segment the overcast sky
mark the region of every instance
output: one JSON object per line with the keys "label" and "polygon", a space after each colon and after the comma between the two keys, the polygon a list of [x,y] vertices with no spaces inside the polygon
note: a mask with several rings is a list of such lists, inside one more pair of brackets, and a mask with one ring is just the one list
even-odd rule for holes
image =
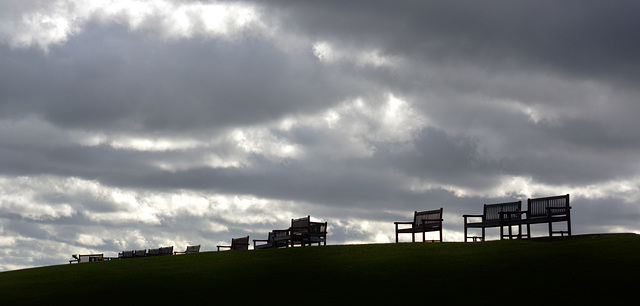
{"label": "overcast sky", "polygon": [[[0,271],[66,263],[72,254],[102,253],[114,257],[120,251],[173,245],[176,251],[197,243],[207,252],[235,237],[250,235],[250,239],[265,239],[269,230],[287,228],[291,218],[306,216],[329,222],[329,244],[394,242],[394,221],[410,221],[414,210],[444,209],[445,241],[463,241],[463,214],[480,214],[483,204],[570,193],[574,233],[640,232],[640,86],[640,1],[337,1],[25,0],[0,2]],[[537,235],[545,235],[546,226],[534,227]],[[496,240],[498,229],[487,231]]]}

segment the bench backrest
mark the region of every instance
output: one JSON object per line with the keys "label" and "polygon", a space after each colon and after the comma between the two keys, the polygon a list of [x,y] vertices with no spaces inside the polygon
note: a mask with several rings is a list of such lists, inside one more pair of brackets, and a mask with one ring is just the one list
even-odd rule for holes
{"label": "bench backrest", "polygon": [[146,249],[141,249],[143,250],[134,250],[133,253],[133,257],[145,257],[146,255]]}
{"label": "bench backrest", "polygon": [[133,258],[134,256],[134,251],[123,251],[122,254],[121,258]]}
{"label": "bench backrest", "polygon": [[197,246],[187,246],[185,253],[198,253],[200,249],[200,245],[195,245]]}
{"label": "bench backrest", "polygon": [[[501,216],[500,217],[500,212],[512,212],[521,211],[522,201],[518,201],[516,202],[511,202],[492,204],[485,204],[483,214],[483,221],[496,221],[500,220]],[[522,215],[518,214],[511,215],[511,219],[520,219]],[[505,214],[504,218],[509,218]]]}
{"label": "bench backrest", "polygon": [[298,234],[303,233],[301,234],[307,233],[309,232],[310,226],[312,222],[310,220],[310,216],[306,216],[308,217],[304,217],[291,220],[291,224],[290,231],[291,229],[291,234],[295,233]]}
{"label": "bench backrest", "polygon": [[173,255],[173,246],[169,246],[171,247],[163,247],[159,248],[159,255],[163,256],[166,255]]}
{"label": "bench backrest", "polygon": [[160,255],[160,249],[158,248],[154,249],[149,249],[147,253],[148,256],[156,256]]}
{"label": "bench backrest", "polygon": [[309,232],[312,234],[326,234],[327,230],[327,222],[310,222]]}
{"label": "bench backrest", "polygon": [[296,219],[292,219],[291,223],[291,227],[299,228],[308,227],[310,223],[310,216],[305,217]]}
{"label": "bench backrest", "polygon": [[414,211],[414,218],[413,227],[421,227],[423,223],[428,226],[440,225],[442,221],[442,215],[443,209],[441,208],[437,210],[421,211]]}
{"label": "bench backrest", "polygon": [[292,219],[291,224],[291,233],[300,233],[304,234],[308,233],[317,234],[326,234],[327,230],[327,222],[312,222],[310,216],[300,218]]}
{"label": "bench backrest", "polygon": [[249,236],[245,236],[247,237],[233,238],[232,237],[231,250],[248,250],[249,242]]}
{"label": "bench backrest", "polygon": [[534,218],[547,217],[548,211],[552,215],[566,215],[570,213],[569,193],[567,195],[547,197],[544,198],[528,199],[528,211],[527,218]]}

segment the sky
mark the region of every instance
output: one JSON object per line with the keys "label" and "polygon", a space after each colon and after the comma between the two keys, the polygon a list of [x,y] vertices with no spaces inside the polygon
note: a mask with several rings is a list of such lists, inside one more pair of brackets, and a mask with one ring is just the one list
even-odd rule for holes
{"label": "sky", "polygon": [[[111,257],[124,250],[173,246],[176,251],[199,243],[208,252],[240,235],[264,240],[270,230],[288,228],[291,219],[308,215],[329,225],[328,244],[394,243],[394,221],[411,221],[414,210],[444,209],[444,241],[463,241],[463,214],[481,214],[483,204],[522,200],[570,193],[573,233],[640,232],[640,86],[640,1],[555,1],[490,0],[486,1],[346,1],[11,0],[0,2],[0,271],[67,263],[72,254],[102,253]],[[546,225],[532,226],[534,236],[546,236]],[[489,239],[497,239],[498,229],[488,229]]]}

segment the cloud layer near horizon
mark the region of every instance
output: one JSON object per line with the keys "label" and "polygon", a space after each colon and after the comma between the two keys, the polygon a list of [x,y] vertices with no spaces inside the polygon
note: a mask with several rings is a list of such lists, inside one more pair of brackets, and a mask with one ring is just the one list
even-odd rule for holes
{"label": "cloud layer near horizon", "polygon": [[575,232],[639,232],[640,210],[639,120],[640,43],[635,37],[640,27],[637,2],[566,1],[562,3],[515,1],[460,1],[453,3],[402,1],[294,1],[105,1],[59,0],[0,3],[0,270],[64,263],[71,254],[97,252],[113,257],[118,251],[172,245],[178,250],[189,244],[202,244],[205,251],[242,234],[263,240],[269,230],[286,227],[291,218],[307,215],[330,222],[330,244],[388,242],[394,240],[393,221],[410,220],[412,211],[445,207],[445,241],[462,241],[462,213],[480,213],[483,203],[571,193]]}

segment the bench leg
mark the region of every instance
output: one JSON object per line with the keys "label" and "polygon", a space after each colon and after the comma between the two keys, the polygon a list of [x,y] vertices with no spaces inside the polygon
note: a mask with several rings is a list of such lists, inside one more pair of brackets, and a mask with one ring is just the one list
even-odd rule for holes
{"label": "bench leg", "polygon": [[468,238],[467,234],[468,236],[467,232],[466,219],[465,217],[464,235],[464,242],[467,242],[468,241],[467,236]]}
{"label": "bench leg", "polygon": [[396,243],[398,243],[398,224],[395,224],[395,233]]}

